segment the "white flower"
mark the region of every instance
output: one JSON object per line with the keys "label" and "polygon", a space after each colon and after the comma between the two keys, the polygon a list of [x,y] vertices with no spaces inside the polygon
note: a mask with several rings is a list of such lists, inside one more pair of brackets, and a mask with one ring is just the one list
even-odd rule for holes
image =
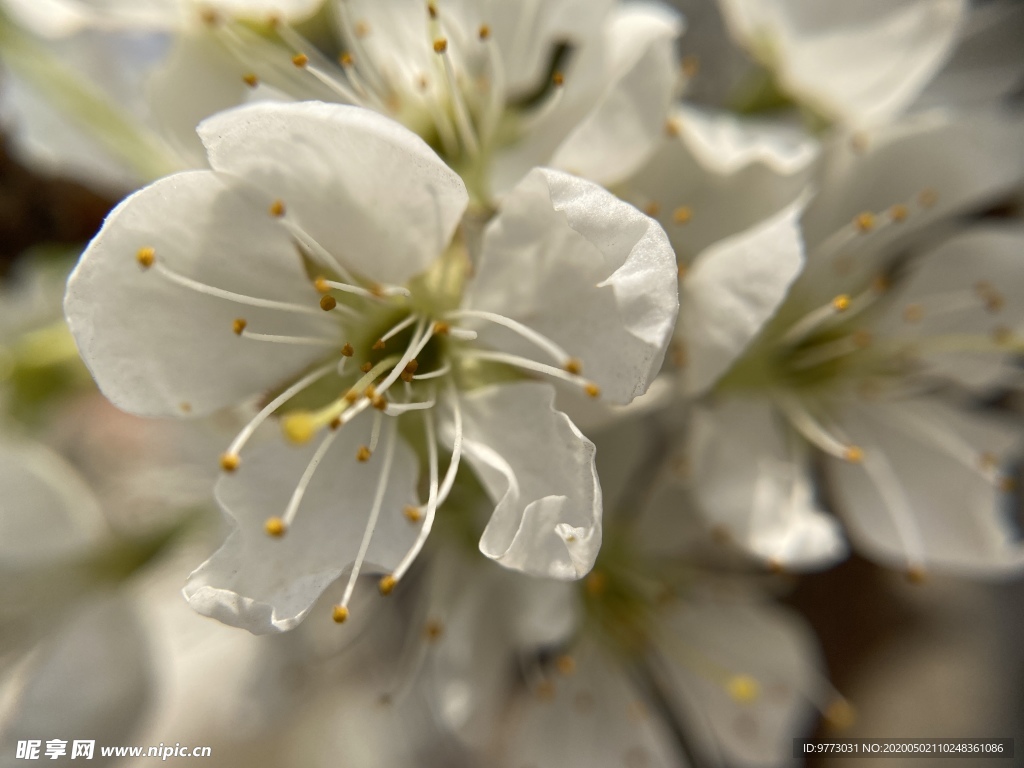
{"label": "white flower", "polygon": [[664,136],[651,159],[624,188],[624,197],[658,220],[667,231],[678,258],[682,307],[669,361],[681,368],[680,385],[688,396],[705,390],[725,371],[773,315],[803,266],[797,222],[804,204],[798,199],[807,183],[819,154],[817,144],[797,131],[761,122],[741,121],[729,115],[709,113],[687,106],[675,107]]}
{"label": "white flower", "polygon": [[[260,395],[264,406],[226,452],[217,497],[238,526],[222,549],[193,575],[185,591],[196,610],[259,632],[294,627],[326,586],[350,569],[349,587],[335,614],[343,621],[357,574],[372,564],[386,593],[404,575],[424,542],[465,458],[497,506],[479,544],[486,555],[511,568],[558,578],[577,578],[589,571],[600,543],[601,498],[590,442],[553,406],[554,388],[525,378],[537,373],[575,391],[625,404],[643,391],[660,364],[678,305],[671,247],[657,224],[589,182],[544,169],[526,176],[485,231],[470,279],[465,241],[455,233],[468,200],[464,185],[418,137],[383,117],[359,108],[316,104],[251,106],[215,117],[200,127],[212,170],[173,175],[130,197],[111,215],[69,282],[65,308],[83,356],[108,398],[128,411],[151,416],[200,415]],[[242,451],[258,426],[279,408],[287,439],[303,447],[274,442]],[[410,441],[427,460],[427,499],[416,496],[418,462]],[[443,477],[438,443],[452,451]]]}
{"label": "white flower", "polygon": [[89,29],[115,30],[119,31],[134,30],[160,31],[198,25],[212,14],[222,14],[241,20],[262,20],[272,13],[289,20],[298,22],[313,15],[323,4],[323,0],[2,0],[2,5],[13,18],[38,35],[56,38],[70,35]]}
{"label": "white flower", "polygon": [[[339,36],[327,45],[336,47],[341,59],[331,60],[284,19],[274,16],[268,36],[223,17],[208,30],[237,61],[233,77],[285,98],[326,100],[368,107],[398,120],[425,138],[465,180],[475,201],[488,205],[507,192],[534,166],[553,166],[607,185],[624,179],[649,157],[667,114],[678,78],[672,46],[683,28],[677,15],[659,5],[586,0],[510,3],[491,0],[456,0],[425,3],[418,0],[335,0]],[[182,40],[183,49],[169,63],[159,88],[169,90],[167,103],[191,113],[182,83],[195,84],[195,47]]]}
{"label": "white flower", "polygon": [[966,406],[971,396],[992,391],[1012,368],[1024,319],[1022,272],[1016,258],[1023,241],[1017,227],[982,224],[950,230],[927,248],[914,238],[951,215],[976,207],[1018,182],[1024,169],[1020,119],[982,113],[968,118],[926,114],[874,136],[866,153],[836,141],[823,174],[822,189],[800,221],[809,264],[773,320],[717,386],[714,397],[694,415],[689,441],[695,490],[708,517],[742,547],[779,567],[820,567],[841,557],[846,549],[835,521],[821,511],[809,477],[813,452],[818,454],[836,508],[842,513],[851,539],[870,555],[917,578],[930,566],[983,575],[1020,571],[1024,557],[1002,505],[1005,461],[1019,442],[1020,432]]}
{"label": "white flower", "polygon": [[967,3],[963,0],[876,0],[826,7],[804,0],[718,0],[733,36],[772,72],[785,93],[827,119],[855,127],[876,125],[896,116],[914,101],[951,54],[966,15]]}

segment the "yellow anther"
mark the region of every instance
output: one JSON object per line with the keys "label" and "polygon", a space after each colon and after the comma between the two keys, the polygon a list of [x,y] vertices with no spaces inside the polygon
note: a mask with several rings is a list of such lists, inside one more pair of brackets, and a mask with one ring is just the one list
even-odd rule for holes
{"label": "yellow anther", "polygon": [[349,610],[347,607],[339,605],[334,605],[332,612],[332,618],[335,623],[342,624],[346,622],[349,617]]}
{"label": "yellow anther", "polygon": [[191,413],[192,409],[192,405],[188,402],[182,402],[179,406],[180,410],[184,413]]}
{"label": "yellow anther", "polygon": [[320,276],[314,279],[314,288],[320,293],[324,294],[328,293],[331,289],[327,279],[322,276]]}
{"label": "yellow anther", "polygon": [[431,19],[436,19],[438,15],[438,12],[436,4],[432,2],[428,2],[427,5],[428,14]]}
{"label": "yellow anther", "polygon": [[890,287],[889,279],[884,275],[877,275],[872,279],[871,286],[872,291],[880,295],[887,293]]}
{"label": "yellow anther", "polygon": [[364,373],[369,373],[373,368],[372,362],[368,361],[360,366],[360,370]]}
{"label": "yellow anther", "polygon": [[565,676],[570,676],[574,674],[576,670],[576,664],[575,659],[570,655],[564,654],[557,657],[555,661],[555,665],[559,673]]}
{"label": "yellow anther", "polygon": [[[278,198],[270,205],[269,210],[270,215],[276,218],[280,218],[285,214],[286,210],[284,202]],[[324,278],[318,278],[319,280]]]}
{"label": "yellow anther", "polygon": [[873,214],[869,212],[864,212],[855,217],[854,224],[858,230],[865,233],[870,232],[875,226],[875,218]]}
{"label": "yellow anther", "polygon": [[423,514],[419,508],[408,504],[403,510],[403,514],[410,523],[417,523],[423,518]]}
{"label": "yellow anther", "polygon": [[549,680],[543,680],[536,685],[535,693],[540,700],[550,700],[555,696],[556,690],[555,685]]}
{"label": "yellow anther", "polygon": [[356,457],[359,462],[368,462],[372,455],[372,452],[368,446],[363,445],[358,448]]}
{"label": "yellow anther", "polygon": [[341,66],[348,68],[354,65],[354,59],[352,55],[348,52],[343,52],[339,57],[339,62]]}
{"label": "yellow anther", "polygon": [[307,55],[299,53],[292,57],[292,64],[299,68],[303,68],[308,65],[309,59]]}
{"label": "yellow anther", "polygon": [[386,344],[383,339],[379,339],[372,345],[371,349],[375,351],[385,349]]}
{"label": "yellow anther", "polygon": [[587,383],[584,387],[584,391],[586,394],[588,396],[595,399],[599,397],[601,393],[599,386],[591,382],[592,383]]}
{"label": "yellow anther", "polygon": [[328,423],[328,427],[333,431],[339,429],[342,425],[342,420],[340,416],[334,418]]}
{"label": "yellow anther", "polygon": [[345,357],[352,357],[354,354],[354,349],[350,343],[346,343],[341,350],[341,354]]}
{"label": "yellow anther", "polygon": [[850,146],[853,151],[859,154],[866,152],[868,148],[868,138],[866,134],[862,132],[855,132],[850,138]]}
{"label": "yellow anther", "polygon": [[911,566],[906,572],[905,576],[908,582],[915,585],[923,584],[927,578],[927,573],[923,566]]}
{"label": "yellow anther", "polygon": [[305,444],[315,435],[317,426],[313,415],[306,411],[296,411],[285,416],[281,421],[283,434],[289,442],[298,445]]}
{"label": "yellow anther", "polygon": [[267,25],[271,30],[276,30],[280,26],[282,22],[282,18],[276,13],[269,13],[266,19]]}
{"label": "yellow anther", "polygon": [[443,626],[439,620],[428,620],[424,627],[424,637],[430,642],[437,642],[442,637],[444,630]]}
{"label": "yellow anther", "polygon": [[139,265],[146,269],[151,267],[155,261],[155,249],[151,247],[143,247],[138,250],[136,254],[136,259]]}
{"label": "yellow anther", "polygon": [[392,575],[385,575],[380,580],[378,584],[378,588],[381,595],[386,596],[391,594],[397,584],[397,579]]}
{"label": "yellow anther", "polygon": [[354,30],[356,37],[360,39],[364,38],[370,34],[370,27],[366,21],[360,20],[354,26]]}
{"label": "yellow anther", "polygon": [[247,321],[243,318],[236,318],[232,324],[232,329],[234,334],[241,336],[247,326]]}
{"label": "yellow anther", "polygon": [[220,465],[223,471],[230,473],[237,470],[241,462],[241,460],[238,454],[227,452],[220,456]]}
{"label": "yellow anther", "polygon": [[912,323],[916,323],[921,321],[924,315],[924,308],[919,304],[910,304],[904,308],[902,315],[905,322]]}
{"label": "yellow anther", "polygon": [[372,383],[365,388],[363,392],[363,396],[371,400],[376,397],[377,393],[376,387]]}
{"label": "yellow anther", "polygon": [[331,295],[324,295],[320,300],[319,304],[322,310],[326,311],[330,311],[336,308],[337,304],[337,300]]}
{"label": "yellow anther", "polygon": [[645,206],[644,211],[648,216],[653,217],[657,217],[661,209],[660,204],[654,201],[651,201]]}
{"label": "yellow anther", "polygon": [[677,267],[677,277],[680,281],[685,278],[688,272],[688,266],[684,264],[679,264]]}
{"label": "yellow anther", "polygon": [[478,33],[480,40],[486,40],[490,38],[491,32],[490,26],[486,24],[482,24],[479,28]]}
{"label": "yellow anther", "polygon": [[608,580],[607,576],[603,571],[593,570],[586,578],[584,584],[586,592],[590,597],[597,598],[603,596],[607,590]]}
{"label": "yellow anther", "polygon": [[385,411],[388,406],[388,401],[386,397],[378,395],[372,399],[372,407],[380,411]]}
{"label": "yellow anther", "polygon": [[766,564],[769,572],[775,575],[781,575],[786,572],[783,563],[776,558],[769,558]]}
{"label": "yellow anther", "polygon": [[564,365],[564,369],[569,373],[575,375],[581,375],[583,367],[582,361],[577,358],[569,358]]}
{"label": "yellow anther", "polygon": [[433,49],[435,53],[442,54],[447,50],[448,42],[445,38],[437,38],[433,43]]}
{"label": "yellow anther", "polygon": [[997,455],[989,451],[985,451],[980,454],[979,459],[979,465],[982,470],[988,471],[993,470],[999,466],[999,459]]}
{"label": "yellow anther", "polygon": [[692,218],[692,209],[687,206],[679,206],[673,211],[672,218],[675,223],[680,225],[688,223]]}
{"label": "yellow anther", "polygon": [[863,329],[858,329],[851,334],[851,339],[855,347],[859,349],[864,349],[871,345],[873,337],[870,331]]}
{"label": "yellow anther", "polygon": [[259,80],[257,76],[253,73],[249,73],[244,75],[242,79],[245,84],[252,88],[256,88],[259,84]]}
{"label": "yellow anther", "polygon": [[999,345],[1007,345],[1013,342],[1014,335],[1012,329],[1006,326],[999,325],[992,329],[992,338],[995,343]]}
{"label": "yellow anther", "polygon": [[402,380],[408,383],[412,382],[419,365],[417,360],[413,359],[408,362],[400,376]]}
{"label": "yellow anther", "polygon": [[843,456],[844,460],[851,463],[861,463],[864,458],[864,452],[859,446],[851,445],[846,447]]}
{"label": "yellow anther", "polygon": [[759,697],[760,693],[760,685],[755,679],[747,675],[735,675],[729,679],[726,685],[726,689],[729,696],[735,701],[739,703],[751,703]]}
{"label": "yellow anther", "polygon": [[679,121],[675,119],[670,119],[666,121],[664,128],[665,134],[669,137],[678,137],[681,132],[681,125]]}
{"label": "yellow anther", "polygon": [[350,404],[354,403],[361,397],[358,391],[354,389],[351,389],[345,394],[344,399]]}
{"label": "yellow anther", "polygon": [[285,522],[279,517],[271,517],[266,520],[264,527],[266,534],[275,538],[281,538],[285,533],[287,528]]}
{"label": "yellow anther", "polygon": [[1005,493],[1010,493],[1016,490],[1017,484],[1014,478],[1008,476],[1004,476],[998,481],[998,486],[1001,491]]}
{"label": "yellow anther", "polygon": [[451,328],[449,323],[442,321],[436,321],[433,326],[433,333],[436,335],[446,335],[450,333]]}
{"label": "yellow anther", "polygon": [[832,301],[832,306],[835,311],[842,312],[849,308],[851,301],[850,297],[844,293],[835,297]]}
{"label": "yellow anther", "polygon": [[697,56],[692,54],[683,57],[681,64],[681,68],[684,75],[688,78],[692,78],[696,76],[700,69],[700,61]]}
{"label": "yellow anther", "polygon": [[918,196],[918,201],[921,206],[925,208],[931,208],[938,202],[938,194],[933,188],[927,188],[922,190]]}
{"label": "yellow anther", "polygon": [[825,710],[824,717],[828,726],[834,730],[846,730],[852,726],[856,720],[856,711],[847,699],[840,697],[831,702]]}
{"label": "yellow anther", "polygon": [[210,26],[213,26],[219,23],[220,17],[214,9],[207,7],[202,7],[199,12],[199,17],[202,22]]}
{"label": "yellow anther", "polygon": [[552,74],[552,84],[557,87],[563,86],[565,81],[564,74],[561,72],[557,71]]}
{"label": "yellow anther", "polygon": [[889,215],[894,222],[903,222],[909,217],[909,211],[906,205],[896,204],[889,209]]}

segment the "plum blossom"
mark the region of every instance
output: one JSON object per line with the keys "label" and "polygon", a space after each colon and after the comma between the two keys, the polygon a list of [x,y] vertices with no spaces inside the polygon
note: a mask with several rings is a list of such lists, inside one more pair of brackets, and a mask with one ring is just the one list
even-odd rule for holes
{"label": "plum blossom", "polygon": [[[625,404],[643,392],[659,368],[677,310],[676,271],[669,243],[658,224],[592,183],[550,170],[535,170],[516,187],[471,251],[459,224],[468,201],[465,185],[420,138],[382,116],[359,108],[310,103],[251,105],[209,119],[199,129],[213,169],[170,176],[128,198],[113,212],[69,281],[65,310],[83,356],[103,392],[119,407],[145,416],[198,416],[256,397],[260,410],[225,451],[217,497],[236,527],[221,550],[193,574],[184,592],[196,610],[257,632],[286,630],[302,619],[326,587],[347,570],[349,587],[333,612],[343,622],[358,574],[367,569],[383,574],[380,591],[389,593],[409,569],[453,487],[461,463],[468,463],[496,506],[479,542],[483,553],[509,568],[560,579],[578,579],[590,569],[601,541],[601,492],[594,469],[594,447],[553,403],[555,390],[545,379],[581,395]],[[246,447],[260,425],[277,413],[285,438]],[[416,491],[420,463],[427,465],[426,499]]]}
{"label": "plum blossom", "polygon": [[968,405],[1007,380],[1019,351],[1021,274],[1016,257],[1022,243],[1018,227],[988,223],[957,226],[924,243],[921,233],[960,212],[974,209],[1017,182],[1024,168],[1020,151],[1021,124],[1018,117],[987,113],[971,116],[927,114],[875,134],[867,151],[836,141],[823,171],[820,191],[799,221],[808,265],[771,321],[718,383],[711,398],[695,411],[687,438],[696,493],[708,519],[742,548],[777,567],[822,567],[845,555],[846,547],[835,519],[825,514],[811,478],[816,461],[829,482],[828,498],[842,515],[851,540],[869,555],[918,579],[931,567],[992,576],[1020,571],[1024,558],[1003,502],[1008,485],[1007,462],[1020,445],[1019,431]]}

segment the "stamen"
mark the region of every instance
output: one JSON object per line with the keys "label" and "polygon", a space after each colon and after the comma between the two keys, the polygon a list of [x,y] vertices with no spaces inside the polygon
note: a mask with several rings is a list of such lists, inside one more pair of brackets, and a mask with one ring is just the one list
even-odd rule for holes
{"label": "stamen", "polygon": [[563,100],[564,94],[564,75],[560,72],[555,72],[552,77],[551,84],[547,98],[523,119],[522,130],[526,132],[532,132],[538,130],[540,125],[553,114],[554,114]]}
{"label": "stamen", "polygon": [[296,395],[332,371],[333,365],[326,365],[313,371],[289,387],[263,407],[243,429],[237,435],[222,458],[222,467],[227,471],[234,471],[224,466],[224,458],[233,456],[236,470],[240,460],[239,456],[244,446],[262,423],[273,413]]}
{"label": "stamen", "polygon": [[138,252],[137,259],[142,266],[178,285],[202,294],[222,299],[243,305],[303,314],[318,314],[316,309],[312,307],[286,302],[249,296],[208,285],[175,272],[156,259],[155,252],[152,248],[144,248]]}
{"label": "stamen", "polygon": [[500,123],[501,117],[505,107],[505,74],[502,60],[495,41],[490,33],[490,28],[485,24],[479,29],[479,38],[486,52],[487,58],[487,70],[489,75],[487,79],[487,100],[480,121],[480,136],[482,145],[487,147],[491,144]]}
{"label": "stamen", "polygon": [[345,280],[351,284],[356,282],[351,273],[329,252],[307,233],[289,216],[285,216],[280,219],[282,224],[299,244],[313,257],[320,261],[321,265],[336,272]]}
{"label": "stamen", "polygon": [[433,415],[432,411],[425,411],[424,419],[428,452],[429,484],[428,499],[422,526],[415,542],[392,573],[392,577],[396,582],[403,577],[421,551],[430,533],[437,510],[439,490],[438,479],[439,474],[436,438]]}
{"label": "stamen", "polygon": [[680,206],[675,208],[672,215],[672,219],[675,224],[682,225],[689,223],[693,216],[692,209],[688,206]]}
{"label": "stamen", "polygon": [[793,396],[780,393],[776,395],[776,400],[796,430],[809,442],[825,452],[837,458],[854,463],[858,463],[863,460],[863,451],[857,446],[847,444],[834,436],[821,425],[799,399]]}
{"label": "stamen", "polygon": [[336,431],[330,431],[324,437],[311,458],[290,499],[282,519],[285,529],[290,528],[293,523],[302,500],[316,470],[329,449],[340,433]]}
{"label": "stamen", "polygon": [[386,446],[377,486],[376,493],[370,512],[359,549],[356,557],[339,607],[346,609],[352,595],[372,537],[375,530],[390,475],[396,440],[395,429],[397,425],[397,420],[389,420],[388,434],[386,438]]}
{"label": "stamen", "polygon": [[[296,336],[257,333],[249,331],[243,328],[241,334],[236,330],[236,334],[246,339],[275,343],[288,344],[302,346],[310,346],[333,347],[337,347],[337,340],[316,337]],[[236,319],[235,324],[239,323]]]}
{"label": "stamen", "polygon": [[461,459],[463,438],[463,428],[462,415],[458,395],[453,384],[450,379],[446,388],[453,413],[453,428],[454,434],[452,455],[438,494],[437,506],[441,505],[447,499],[455,481]]}
{"label": "stamen", "polygon": [[447,51],[448,43],[445,38],[440,38],[434,42],[434,51],[440,55],[449,89],[451,101],[455,118],[455,124],[461,139],[470,157],[475,158],[479,156],[480,150],[480,144],[471,121],[466,103],[460,88],[458,82],[450,56]]}
{"label": "stamen", "polygon": [[382,425],[383,413],[379,410],[374,413],[374,418],[371,433],[370,443],[368,447],[371,454],[376,450],[379,441]]}
{"label": "stamen", "polygon": [[[485,311],[464,309],[450,312],[445,315],[446,318],[455,320],[464,318],[481,319],[507,328],[544,351],[558,364],[568,369],[570,362],[574,360],[570,355],[555,342],[537,331],[515,320],[499,314]],[[569,371],[573,374],[579,371]]]}
{"label": "stamen", "polygon": [[418,320],[420,316],[416,314],[412,314],[391,328],[381,337],[380,341],[385,342],[407,328]]}
{"label": "stamen", "polygon": [[[826,304],[811,311],[789,328],[785,334],[781,337],[780,342],[786,345],[796,345],[807,338],[841,313],[847,312],[853,304],[849,296],[843,294],[836,297]],[[862,308],[858,300],[858,310]]]}
{"label": "stamen", "polygon": [[483,360],[502,363],[527,370],[545,374],[568,382],[580,387],[591,397],[598,397],[601,393],[597,385],[567,371],[512,354],[482,350],[473,350],[465,353],[464,357],[471,360]]}
{"label": "stamen", "polygon": [[410,291],[406,288],[397,286],[376,286],[372,289],[368,289],[351,283],[345,283],[328,280],[323,280],[321,284],[327,286],[328,288],[357,295],[367,299],[380,300],[390,297],[398,296],[407,297],[411,295]]}
{"label": "stamen", "polygon": [[242,77],[243,82],[251,88],[255,89],[259,84],[259,79],[255,73],[248,73]]}
{"label": "stamen", "polygon": [[415,375],[412,378],[416,381],[422,381],[441,377],[451,372],[451,365],[446,361],[443,366],[433,371],[421,374]]}

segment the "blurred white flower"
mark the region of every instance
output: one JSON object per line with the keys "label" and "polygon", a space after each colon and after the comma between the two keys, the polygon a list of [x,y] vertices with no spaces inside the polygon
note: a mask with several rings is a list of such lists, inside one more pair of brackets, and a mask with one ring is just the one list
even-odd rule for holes
{"label": "blurred white flower", "polygon": [[[486,555],[513,569],[559,578],[579,578],[590,569],[600,543],[601,494],[593,465],[593,446],[553,404],[554,388],[525,378],[536,373],[578,392],[624,404],[643,392],[660,365],[677,309],[676,272],[670,246],[658,224],[589,182],[544,169],[533,172],[512,193],[484,233],[471,278],[465,244],[455,232],[468,200],[463,182],[414,134],[371,111],[333,105],[256,105],[220,115],[201,126],[212,169],[171,176],[130,197],[112,214],[70,280],[65,308],[83,356],[108,398],[130,412],[152,416],[201,415],[267,392],[265,405],[224,454],[218,497],[238,527],[220,552],[194,574],[185,592],[196,610],[255,631],[281,631],[299,622],[325,587],[350,568],[349,587],[335,614],[344,621],[356,578],[366,565],[383,572],[382,591],[393,589],[419,551],[465,457],[497,506],[479,544]],[[395,417],[412,412],[426,461],[430,480],[426,502],[415,496],[418,462]],[[285,435],[303,448],[276,441],[240,455],[260,423],[281,408]],[[440,478],[438,442],[452,450],[448,470]]]}
{"label": "blurred white flower", "polygon": [[962,211],[975,209],[1019,181],[1023,170],[1020,118],[984,113],[972,116],[923,115],[873,136],[867,150],[836,141],[822,175],[821,190],[800,221],[809,264],[775,317],[719,383],[710,402],[696,412],[688,435],[695,490],[709,519],[741,546],[778,567],[820,567],[839,559],[846,551],[836,521],[822,513],[811,482],[812,450],[820,456],[830,502],[842,513],[852,540],[872,556],[917,578],[930,566],[978,574],[1019,572],[1024,557],[1002,503],[1005,481],[1001,471],[1020,438],[1019,431],[966,407],[972,394],[985,394],[1005,380],[1019,351],[1024,317],[1022,274],[1016,259],[1022,242],[1018,227],[985,223],[953,228],[927,242],[921,237]]}
{"label": "blurred white flower", "polygon": [[826,119],[857,128],[882,124],[895,117],[913,102],[945,63],[956,45],[967,11],[966,0],[872,0],[827,7],[810,0],[718,0],[733,37],[772,73],[783,93]]}

